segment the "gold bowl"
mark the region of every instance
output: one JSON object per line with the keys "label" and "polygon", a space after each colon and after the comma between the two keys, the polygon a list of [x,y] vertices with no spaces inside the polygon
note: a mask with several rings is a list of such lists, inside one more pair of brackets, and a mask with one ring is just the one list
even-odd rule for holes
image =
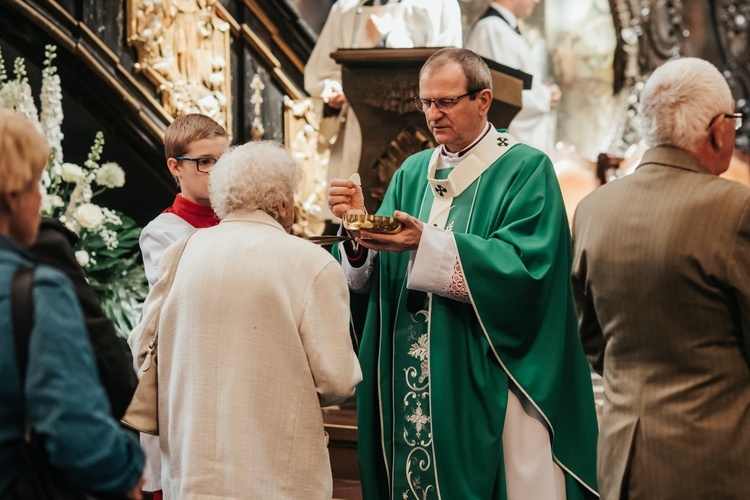
{"label": "gold bowl", "polygon": [[393,217],[383,216],[370,214],[354,213],[348,213],[344,215],[343,224],[346,229],[354,231],[363,230],[382,233],[395,233],[401,230],[402,226],[401,222]]}

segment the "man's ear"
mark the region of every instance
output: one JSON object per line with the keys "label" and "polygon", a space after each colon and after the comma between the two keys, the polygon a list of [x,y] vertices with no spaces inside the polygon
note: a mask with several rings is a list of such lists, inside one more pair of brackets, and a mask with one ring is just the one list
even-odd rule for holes
{"label": "man's ear", "polygon": [[709,128],[709,135],[708,140],[712,148],[717,152],[721,151],[723,146],[726,139],[726,135],[722,127],[726,126],[723,119],[718,119],[713,122]]}
{"label": "man's ear", "polygon": [[478,93],[477,98],[480,102],[482,109],[488,111],[492,102],[493,96],[491,89],[484,89]]}
{"label": "man's ear", "polygon": [[181,173],[180,162],[174,158],[168,158],[167,161],[167,166],[171,173],[174,177],[180,177]]}

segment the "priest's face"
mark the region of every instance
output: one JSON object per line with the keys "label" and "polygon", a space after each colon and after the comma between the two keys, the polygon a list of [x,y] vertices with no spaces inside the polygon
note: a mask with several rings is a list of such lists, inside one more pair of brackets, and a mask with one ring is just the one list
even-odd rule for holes
{"label": "priest's face", "polygon": [[459,152],[471,144],[484,129],[487,118],[487,114],[492,97],[489,90],[468,89],[466,77],[459,63],[450,61],[444,65],[424,71],[419,82],[419,98],[432,100],[445,99],[454,101],[449,108],[433,102],[423,107],[427,124],[437,143],[444,145],[449,152]]}

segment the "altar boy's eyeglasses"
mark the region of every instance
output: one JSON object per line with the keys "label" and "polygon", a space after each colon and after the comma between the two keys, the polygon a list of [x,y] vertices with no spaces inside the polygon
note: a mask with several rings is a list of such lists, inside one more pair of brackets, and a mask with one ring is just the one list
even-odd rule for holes
{"label": "altar boy's eyeglasses", "polygon": [[212,168],[219,159],[211,157],[196,158],[192,158],[188,157],[179,156],[174,159],[181,161],[191,161],[195,163],[198,171],[202,173],[209,173]]}

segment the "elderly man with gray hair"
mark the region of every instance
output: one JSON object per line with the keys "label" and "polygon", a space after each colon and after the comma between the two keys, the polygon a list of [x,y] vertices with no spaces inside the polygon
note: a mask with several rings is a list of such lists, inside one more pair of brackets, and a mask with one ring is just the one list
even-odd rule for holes
{"label": "elderly man with gray hair", "polygon": [[[150,340],[144,327],[158,315],[159,347],[159,419],[163,490],[165,499],[202,498],[246,499],[251,498],[328,499],[332,497],[332,479],[321,407],[338,403],[351,396],[362,375],[349,337],[349,308],[347,283],[339,264],[322,248],[288,234],[293,222],[295,192],[301,175],[300,169],[281,145],[268,141],[247,143],[223,154],[212,170],[209,191],[212,206],[222,220],[220,225],[193,233],[180,258],[178,242],[167,249],[159,269],[159,279],[146,300],[144,319],[132,336],[142,352]],[[177,265],[171,289],[165,276]]]}
{"label": "elderly man with gray hair", "polygon": [[598,479],[602,498],[750,498],[750,478],[746,470],[750,454],[750,367],[747,362],[750,339],[750,188],[716,176],[727,170],[743,115],[734,112],[734,101],[725,79],[713,65],[697,58],[684,58],[665,63],[652,74],[643,90],[640,116],[645,140],[649,147],[635,173],[597,189],[580,203],[574,221],[573,285],[579,310],[580,333],[591,364],[604,378],[605,396],[598,453]]}

